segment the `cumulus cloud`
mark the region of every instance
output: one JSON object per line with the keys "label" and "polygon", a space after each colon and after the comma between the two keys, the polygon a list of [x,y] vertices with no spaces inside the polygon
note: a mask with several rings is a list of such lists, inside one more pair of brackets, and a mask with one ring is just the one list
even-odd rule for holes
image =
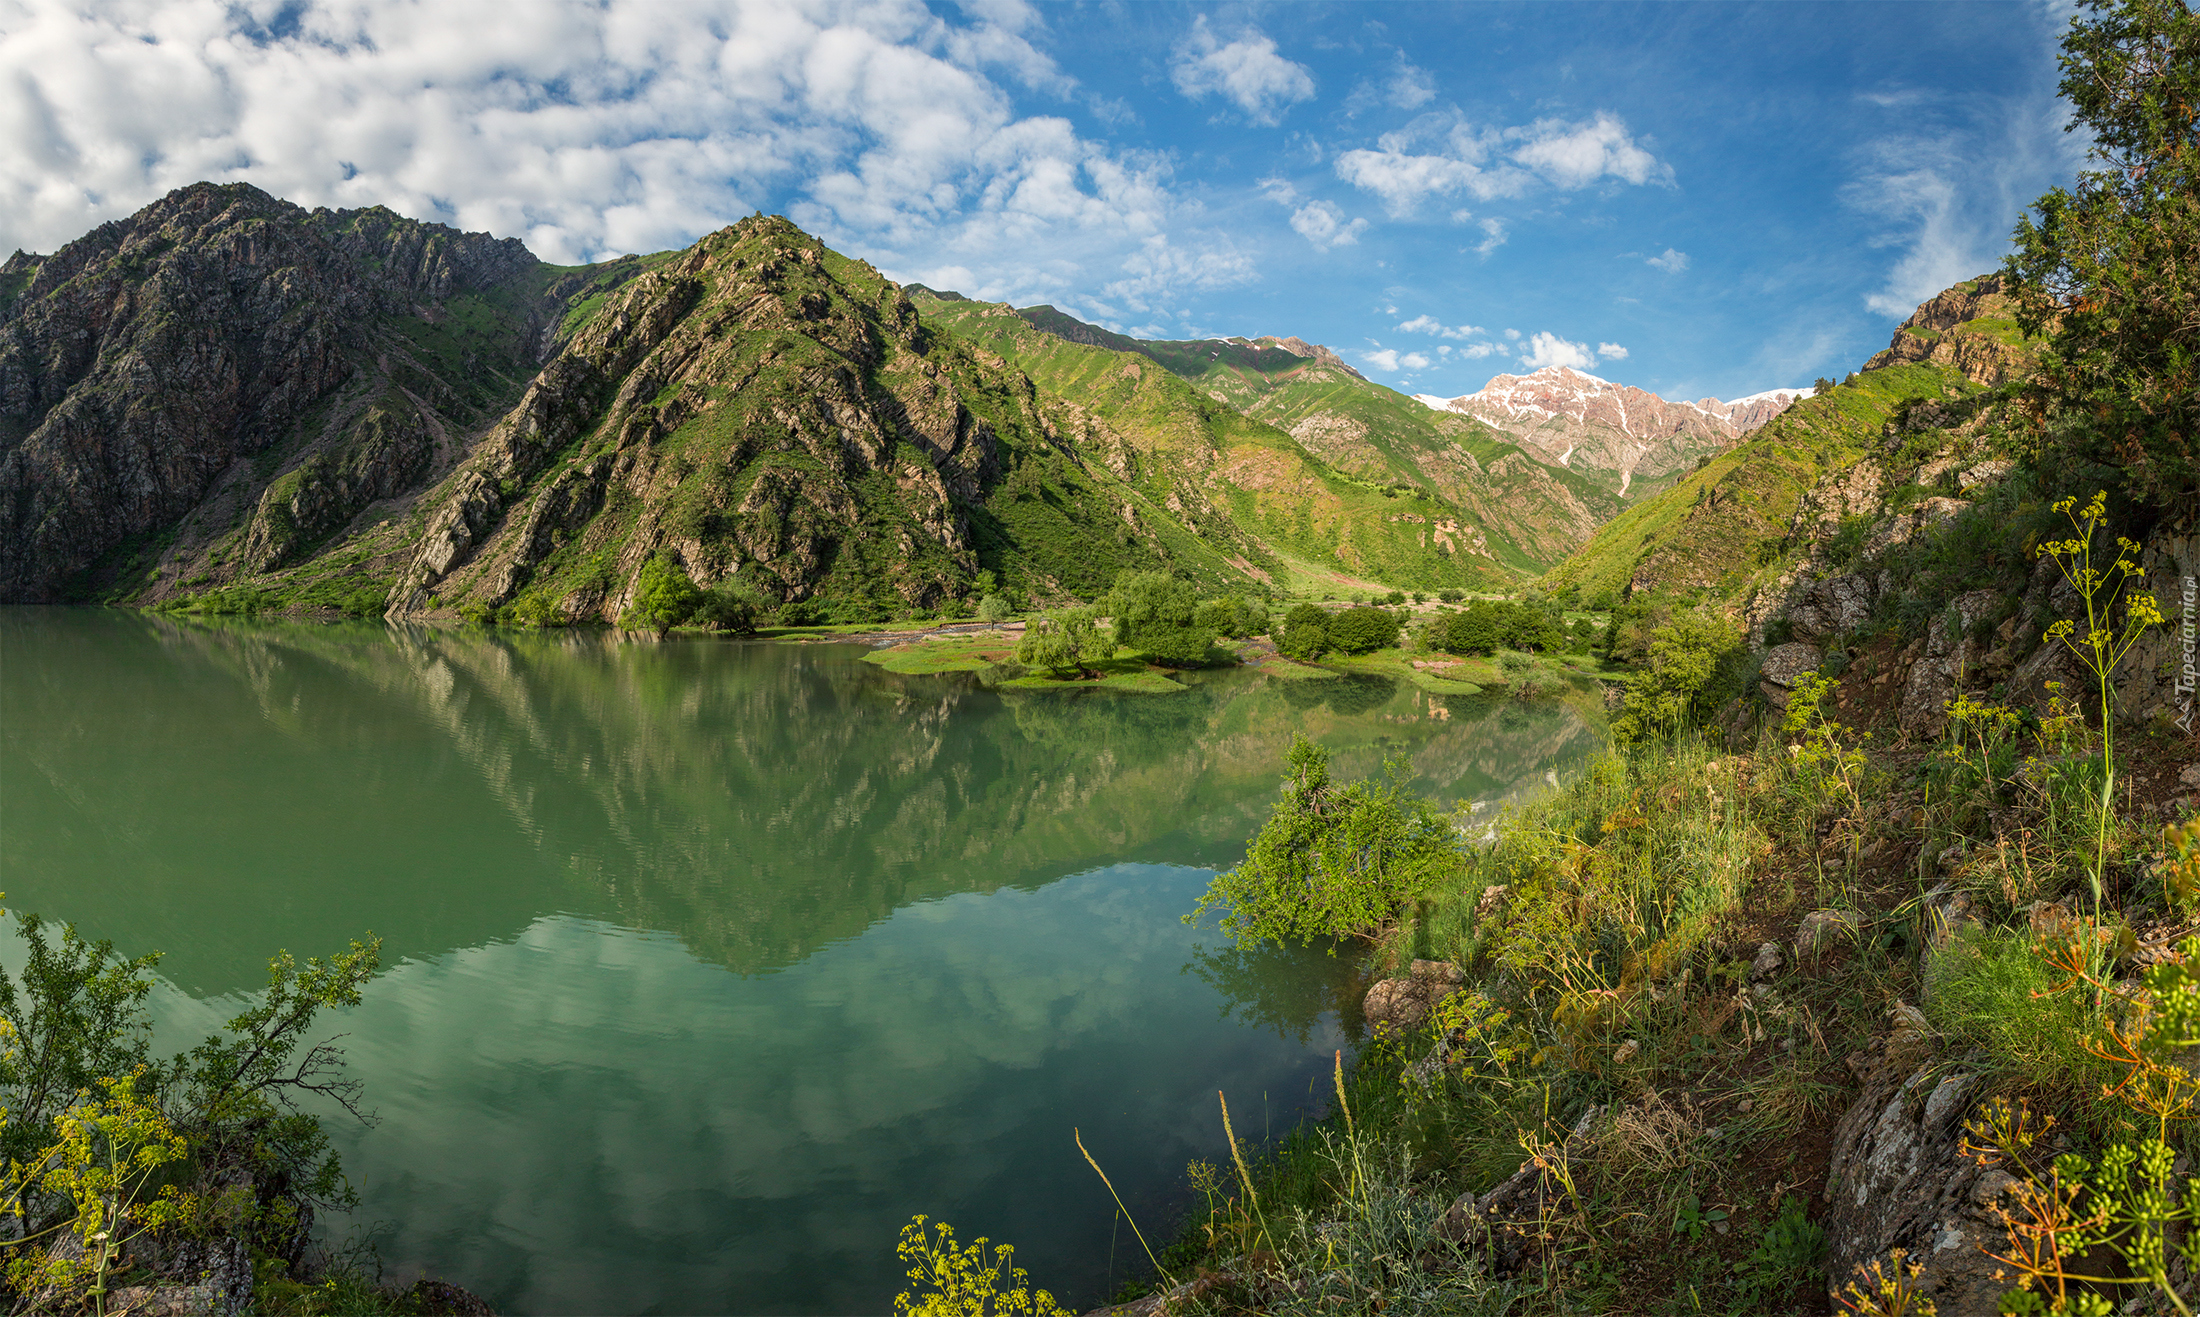
{"label": "cumulus cloud", "polygon": [[1425,355],[1417,352],[1402,352],[1396,349],[1381,349],[1357,353],[1363,362],[1387,373],[1396,373],[1402,370],[1411,371],[1426,369],[1431,363],[1431,359]]}
{"label": "cumulus cloud", "polygon": [[[91,0],[78,6],[34,0],[0,18],[0,139],[0,249],[46,250],[194,180],[246,181],[307,206],[387,205],[404,214],[523,239],[543,258],[564,263],[677,246],[758,208],[775,209],[892,271],[980,268],[993,280],[972,295],[1047,299],[1115,277],[1150,290],[1177,276],[1195,288],[1233,277],[1233,251],[1175,203],[1168,159],[1086,141],[1064,118],[1017,115],[1009,84],[1064,89],[1068,81],[1035,43],[1038,16],[1015,0],[986,0],[943,18],[917,0],[702,0],[670,7],[637,0],[562,0],[529,8],[525,23],[489,0],[366,5],[329,0]],[[1166,236],[1173,259],[1157,265],[1147,244]]]}
{"label": "cumulus cloud", "polygon": [[1470,359],[1480,359],[1495,355],[1503,350],[1502,345],[1495,342],[1485,341],[1468,345],[1459,349],[1461,355]]}
{"label": "cumulus cloud", "polygon": [[1432,316],[1425,314],[1402,323],[1398,327],[1402,332],[1432,334],[1451,339],[1458,340],[1482,335],[1486,332],[1479,327],[1468,325],[1449,327],[1444,325]]}
{"label": "cumulus cloud", "polygon": [[1689,268],[1690,260],[1687,254],[1668,247],[1661,255],[1646,258],[1646,264],[1672,274],[1678,274]]}
{"label": "cumulus cloud", "polygon": [[1309,69],[1280,55],[1273,40],[1255,31],[1224,44],[1215,34],[1204,14],[1171,59],[1172,83],[1187,99],[1200,100],[1215,94],[1235,103],[1254,123],[1274,125],[1290,105],[1313,97],[1316,88]]}
{"label": "cumulus cloud", "polygon": [[1425,114],[1401,130],[1383,135],[1374,147],[1340,152],[1334,165],[1340,179],[1378,195],[1394,213],[1404,214],[1429,198],[1465,194],[1484,200],[1522,195],[1538,183],[1563,190],[1577,190],[1607,178],[1634,185],[1671,183],[1672,169],[1634,141],[1620,118],[1602,111],[1584,123],[1549,118],[1509,129],[1477,128],[1456,112]]}
{"label": "cumulus cloud", "polygon": [[1354,218],[1347,221],[1339,207],[1325,201],[1314,201],[1295,210],[1289,221],[1292,228],[1321,251],[1331,247],[1356,244],[1359,233],[1370,227],[1364,218]]}
{"label": "cumulus cloud", "polygon": [[1509,237],[1506,225],[1501,221],[1491,217],[1480,221],[1480,227],[1485,235],[1484,240],[1475,247],[1476,254],[1485,258],[1498,247],[1505,244]]}
{"label": "cumulus cloud", "polygon": [[1517,354],[1520,362],[1531,370],[1554,366],[1585,370],[1597,364],[1599,359],[1614,360],[1624,359],[1629,355],[1627,349],[1615,343],[1600,343],[1593,351],[1586,343],[1574,343],[1550,332],[1537,332],[1528,337],[1526,344]]}

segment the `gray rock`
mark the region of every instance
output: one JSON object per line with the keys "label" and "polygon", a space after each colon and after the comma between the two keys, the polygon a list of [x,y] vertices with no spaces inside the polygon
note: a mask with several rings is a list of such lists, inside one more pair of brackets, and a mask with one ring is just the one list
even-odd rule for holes
{"label": "gray rock", "polygon": [[1823,654],[1817,646],[1802,642],[1790,642],[1773,648],[1767,654],[1759,673],[1759,688],[1767,702],[1777,708],[1785,709],[1791,688],[1805,675],[1815,671],[1823,661]]}
{"label": "gray rock", "polygon": [[1867,575],[1852,573],[1816,582],[1804,589],[1791,605],[1788,613],[1793,636],[1799,640],[1822,644],[1860,625],[1869,618],[1877,596],[1873,581]]}
{"label": "gray rock", "polygon": [[1760,944],[1752,962],[1750,976],[1753,983],[1763,983],[1775,977],[1783,966],[1785,958],[1779,943],[1768,941]]}
{"label": "gray rock", "polygon": [[1409,978],[1384,980],[1372,986],[1363,1000],[1363,1014],[1370,1029],[1381,1027],[1405,1033],[1420,1027],[1433,1007],[1459,989],[1464,976],[1455,964],[1415,959],[1409,966]]}
{"label": "gray rock", "polygon": [[1883,1050],[1864,1064],[1864,1089],[1836,1128],[1826,1199],[1828,1286],[1835,1295],[1874,1261],[1893,1267],[1892,1250],[1903,1249],[1906,1261],[1924,1268],[1915,1283],[1932,1299],[1942,1317],[1991,1317],[2009,1284],[1993,1278],[1998,1265],[1981,1247],[2003,1247],[2006,1241],[1990,1207],[2012,1180],[2006,1173],[1982,1166],[1962,1149],[1964,1122],[1972,1108],[1977,1076],[1907,1056],[1889,1057]]}
{"label": "gray rock", "polygon": [[1860,918],[1856,911],[1841,909],[1818,910],[1806,915],[1800,926],[1796,940],[1797,961],[1806,964],[1814,964],[1854,937],[1860,926]]}

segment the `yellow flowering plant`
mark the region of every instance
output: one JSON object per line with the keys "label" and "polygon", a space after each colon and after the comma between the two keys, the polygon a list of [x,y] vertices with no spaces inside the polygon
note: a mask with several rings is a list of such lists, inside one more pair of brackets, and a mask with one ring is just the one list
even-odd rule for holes
{"label": "yellow flowering plant", "polygon": [[[2146,629],[2162,624],[2164,618],[2153,595],[2144,588],[2144,569],[2137,561],[2142,546],[2126,537],[2115,536],[2116,555],[2104,565],[2096,560],[2095,539],[2107,529],[2105,491],[2099,491],[2080,509],[2074,496],[2052,506],[2070,522],[2075,536],[2042,544],[2038,554],[2050,558],[2085,606],[2085,628],[2081,636],[2073,618],[2055,622],[2046,634],[2066,645],[2095,679],[2100,699],[2102,731],[2102,773],[2095,815],[2096,845],[2090,880],[2096,905],[2101,898],[2114,785],[2113,673]],[[2120,624],[2113,615],[2119,598],[2124,606]]]}

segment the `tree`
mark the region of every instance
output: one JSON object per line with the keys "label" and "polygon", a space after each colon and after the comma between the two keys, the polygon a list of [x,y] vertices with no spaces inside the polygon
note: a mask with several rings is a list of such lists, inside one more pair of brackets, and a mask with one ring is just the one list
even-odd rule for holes
{"label": "tree", "polygon": [[1287,612],[1275,636],[1277,647],[1286,656],[1303,661],[1313,662],[1331,647],[1328,625],[1331,614],[1315,605],[1302,603]]}
{"label": "tree", "polygon": [[652,631],[660,638],[691,616],[702,601],[702,595],[682,567],[668,555],[656,554],[645,563],[637,578],[632,601],[618,621],[624,629]]}
{"label": "tree", "polygon": [[1301,737],[1294,737],[1281,800],[1250,845],[1244,862],[1215,878],[1185,922],[1194,923],[1210,908],[1221,907],[1220,929],[1240,945],[1376,935],[1401,904],[1451,870],[1458,860],[1457,834],[1447,819],[1426,801],[1406,794],[1407,767],[1398,761],[1386,764],[1383,782],[1363,781],[1340,787],[1331,782],[1328,750]]}
{"label": "tree", "polygon": [[1633,677],[1613,727],[1615,739],[1625,744],[1673,734],[1688,725],[1709,719],[1733,684],[1734,669],[1745,651],[1739,631],[1723,619],[1706,612],[1682,610],[1651,634],[1645,670]]}
{"label": "tree", "polygon": [[1044,668],[1057,677],[1083,673],[1086,664],[1113,656],[1117,646],[1114,639],[1100,633],[1092,610],[1074,609],[1033,619],[1028,625],[1015,650],[1016,661],[1027,667]]}
{"label": "tree", "polygon": [[1217,618],[1211,611],[1203,617],[1198,596],[1189,583],[1160,572],[1125,572],[1119,575],[1107,602],[1118,641],[1164,663],[1191,664],[1203,660],[1217,633]]}
{"label": "tree", "polygon": [[979,601],[977,615],[980,621],[988,623],[998,623],[1008,619],[1012,611],[1007,601],[997,593],[987,593]]}
{"label": "tree", "polygon": [[[2200,19],[2183,0],[2084,0],[2062,42],[2060,91],[2075,111],[2068,130],[2087,129],[2094,140],[2089,156],[2101,167],[2080,171],[2073,190],[2054,189],[2041,197],[2015,229],[2015,250],[2004,263],[2021,330],[2050,336],[2039,368],[2021,397],[2042,430],[2043,456],[2086,466],[2117,466],[2138,496],[2158,502],[2193,488],[2200,473],[2200,137]],[[2058,472],[2063,484],[2091,478],[2089,471]]]}
{"label": "tree", "polygon": [[703,592],[692,616],[694,620],[714,630],[743,635],[754,634],[758,617],[769,605],[759,588],[738,576],[729,576],[715,583]]}
{"label": "tree", "polygon": [[1364,654],[1396,643],[1401,627],[1397,616],[1385,609],[1367,606],[1345,609],[1328,620],[1329,643],[1346,654]]}

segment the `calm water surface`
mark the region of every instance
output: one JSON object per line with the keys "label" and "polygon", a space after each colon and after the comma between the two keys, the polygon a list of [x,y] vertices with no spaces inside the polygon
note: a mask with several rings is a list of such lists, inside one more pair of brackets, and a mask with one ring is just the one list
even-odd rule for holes
{"label": "calm water surface", "polygon": [[184,623],[105,610],[0,609],[0,882],[11,906],[68,919],[126,951],[165,950],[156,1015],[163,1041],[180,1044],[233,1013],[275,949],[323,954],[370,930],[385,937],[385,971],[339,1028],[380,1123],[332,1123],[363,1207],[327,1228],[332,1242],[371,1237],[392,1274],[440,1274],[517,1313],[867,1313],[888,1311],[901,1279],[894,1235],[918,1211],[1018,1245],[1018,1261],[1068,1302],[1100,1300],[1137,1248],[1070,1138],[1080,1130],[1149,1234],[1181,1210],[1184,1163],[1224,1153],[1214,1094],[1276,1131],[1319,1102],[1331,1055],[1352,1027],[1343,962],[1316,954],[1233,954],[1178,919],[1265,817],[1294,730],[1330,745],[1345,776],[1402,755],[1430,794],[1495,804],[1595,749],[1597,734],[1567,706],[1426,695],[1382,680],[1284,682],[1245,672],[1207,674],[1173,697],[997,692],[968,677],[897,677],[861,661],[862,648],[305,625]]}

